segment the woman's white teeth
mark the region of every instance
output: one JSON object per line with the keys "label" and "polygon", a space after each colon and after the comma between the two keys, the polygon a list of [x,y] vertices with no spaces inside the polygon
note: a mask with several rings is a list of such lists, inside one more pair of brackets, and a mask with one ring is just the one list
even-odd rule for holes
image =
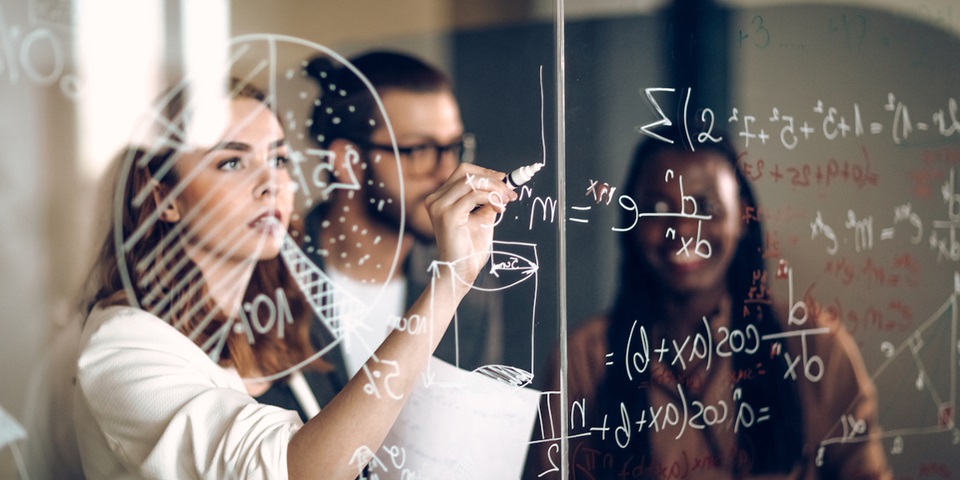
{"label": "woman's white teeth", "polygon": [[677,264],[687,264],[696,262],[702,260],[699,256],[691,253],[680,252],[680,253],[671,256],[670,259],[671,262]]}
{"label": "woman's white teeth", "polygon": [[267,216],[261,217],[256,220],[254,224],[254,228],[267,227],[273,227],[279,225],[279,219],[271,214]]}

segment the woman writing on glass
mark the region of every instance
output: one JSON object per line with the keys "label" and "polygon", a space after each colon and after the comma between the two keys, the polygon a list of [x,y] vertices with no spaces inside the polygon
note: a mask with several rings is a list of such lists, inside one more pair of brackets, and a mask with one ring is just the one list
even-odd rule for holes
{"label": "woman writing on glass", "polygon": [[[516,195],[501,182],[503,174],[464,163],[427,201],[443,264],[435,272],[436,280],[407,313],[429,319],[432,335],[393,331],[374,355],[391,369],[371,358],[369,368],[385,375],[356,376],[317,414],[304,424],[296,412],[258,403],[251,397],[265,387],[243,379],[267,378],[317,357],[309,340],[310,318],[304,296],[295,285],[292,269],[277,257],[288,240],[294,191],[287,165],[289,147],[280,123],[261,91],[235,81],[223,99],[201,101],[187,89],[174,93],[155,120],[160,139],[149,148],[132,149],[118,186],[113,222],[91,276],[92,288],[81,340],[75,418],[85,475],[90,478],[355,478],[381,444],[457,307],[484,262],[492,240],[494,219]],[[248,327],[253,317],[276,319],[271,330]],[[487,181],[471,185],[464,181],[468,174]]]}

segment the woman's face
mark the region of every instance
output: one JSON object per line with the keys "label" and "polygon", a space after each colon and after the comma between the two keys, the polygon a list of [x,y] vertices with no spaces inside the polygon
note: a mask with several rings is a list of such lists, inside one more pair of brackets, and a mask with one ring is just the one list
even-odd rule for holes
{"label": "woman's face", "polygon": [[173,192],[180,222],[188,222],[183,238],[189,254],[198,265],[211,260],[228,263],[232,260],[258,260],[276,257],[289,224],[293,203],[294,190],[287,167],[288,149],[282,129],[274,114],[261,102],[248,98],[237,98],[229,102],[227,127],[217,141],[202,145],[181,156],[174,167],[180,180]]}
{"label": "woman's face", "polygon": [[638,214],[642,214],[632,232],[639,253],[657,279],[656,283],[664,286],[670,293],[685,296],[725,289],[726,272],[736,251],[742,230],[739,214],[740,202],[736,177],[732,167],[720,154],[712,152],[663,151],[643,167],[638,184],[631,194],[636,202]]}

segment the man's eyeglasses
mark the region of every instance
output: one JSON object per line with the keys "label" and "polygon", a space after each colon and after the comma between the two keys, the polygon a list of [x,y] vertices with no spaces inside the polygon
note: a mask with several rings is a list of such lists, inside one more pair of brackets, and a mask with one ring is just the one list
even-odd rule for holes
{"label": "man's eyeglasses", "polygon": [[[406,161],[405,170],[413,176],[425,176],[435,171],[440,165],[445,156],[450,155],[459,163],[472,163],[475,146],[475,137],[471,134],[465,133],[460,139],[450,144],[440,145],[429,143],[407,146],[397,146],[397,152],[402,160]],[[366,150],[379,150],[393,153],[393,146],[388,144],[380,144],[367,141],[351,140],[359,147]]]}

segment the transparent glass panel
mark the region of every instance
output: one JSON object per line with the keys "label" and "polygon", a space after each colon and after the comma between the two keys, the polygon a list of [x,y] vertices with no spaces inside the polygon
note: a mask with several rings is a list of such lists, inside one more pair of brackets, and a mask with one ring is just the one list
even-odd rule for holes
{"label": "transparent glass panel", "polygon": [[956,130],[957,35],[952,2],[927,2],[906,7],[887,2],[725,2],[678,1],[650,12],[566,16],[567,212],[585,222],[568,224],[570,301],[568,365],[570,478],[723,478],[770,473],[776,478],[874,478],[888,467],[898,476],[955,475],[957,369],[956,258],[953,254]]}
{"label": "transparent glass panel", "polygon": [[[958,272],[958,43],[957,0],[822,2],[752,1],[413,0],[398,2],[108,2],[13,0],[0,3],[0,216],[6,226],[0,246],[0,372],[0,478],[77,478],[80,466],[72,411],[91,419],[121,387],[76,375],[77,354],[91,292],[86,282],[92,265],[117,269],[107,292],[181,330],[173,353],[200,352],[199,360],[289,342],[298,325],[311,325],[310,356],[275,354],[273,363],[238,364],[247,383],[214,365],[213,381],[310,417],[331,403],[355,372],[353,421],[341,437],[349,453],[329,465],[366,478],[849,478],[856,477],[953,478],[957,471]],[[452,171],[459,194],[482,192],[460,206],[473,220],[501,201],[481,172],[455,160],[528,179],[495,223],[489,255],[447,328],[441,298],[476,256],[465,252],[440,264],[423,204]],[[440,342],[434,359],[422,365],[388,349],[362,363],[391,330]],[[422,76],[410,81],[401,59],[363,56],[375,49],[410,53],[448,76],[453,98]],[[108,237],[123,209],[154,202],[164,207],[136,229]],[[219,103],[227,75],[264,91],[262,103]],[[109,370],[126,379],[151,371],[146,357],[118,352],[105,357],[130,362]],[[262,261],[286,266],[252,283],[242,266]],[[146,164],[158,165],[140,185],[122,176]],[[204,166],[238,176],[204,185]],[[379,408],[406,399],[396,423]],[[150,342],[161,346],[170,338],[139,324]],[[416,310],[406,311],[423,291],[438,291]],[[356,441],[356,433],[383,432],[385,440]],[[419,371],[411,391],[396,382]],[[103,244],[125,253],[96,258]],[[270,209],[248,204],[268,193]],[[150,423],[117,422],[138,432]],[[215,268],[238,259],[228,276]],[[145,395],[167,400],[170,387]],[[171,441],[179,459],[188,442]],[[169,233],[171,240],[149,237],[155,229]],[[91,468],[115,465],[109,454]],[[133,201],[112,192],[128,187]],[[228,226],[250,227],[245,237]],[[224,396],[218,411],[233,411]]]}

